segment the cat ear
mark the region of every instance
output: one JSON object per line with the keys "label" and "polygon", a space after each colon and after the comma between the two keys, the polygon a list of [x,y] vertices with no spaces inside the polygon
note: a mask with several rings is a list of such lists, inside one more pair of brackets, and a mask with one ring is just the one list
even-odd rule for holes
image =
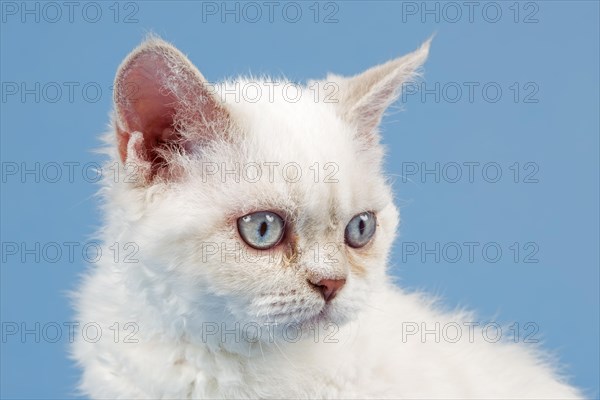
{"label": "cat ear", "polygon": [[180,51],[161,39],[151,38],[136,49],[124,60],[117,73],[114,88],[115,118],[118,152],[122,162],[136,162],[139,170],[147,179],[169,168],[169,157],[182,152],[195,141],[207,140],[216,135],[221,135],[226,132],[229,121],[228,113],[214,96],[208,84],[202,75]]}
{"label": "cat ear", "polygon": [[369,142],[377,139],[377,128],[386,109],[397,99],[401,92],[402,85],[414,80],[428,55],[431,39],[429,39],[417,50],[404,56],[371,68],[364,72],[355,76],[341,79],[335,77],[327,78],[333,80],[339,87],[339,99],[338,104],[340,115],[347,121],[356,126],[358,135]]}

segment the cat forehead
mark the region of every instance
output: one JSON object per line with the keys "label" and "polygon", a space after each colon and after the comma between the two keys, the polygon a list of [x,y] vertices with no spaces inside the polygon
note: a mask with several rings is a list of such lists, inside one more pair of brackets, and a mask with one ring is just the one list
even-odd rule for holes
{"label": "cat forehead", "polygon": [[287,157],[312,159],[324,162],[336,162],[342,155],[354,153],[356,148],[351,127],[341,119],[336,111],[337,103],[335,98],[319,98],[314,88],[299,85],[286,81],[274,81],[269,79],[249,80],[243,78],[237,81],[225,82],[219,86],[218,93],[231,115],[243,132],[246,143],[267,154],[271,153],[275,159],[279,153]]}
{"label": "cat forehead", "polygon": [[[259,211],[270,211],[280,214],[286,221],[294,223],[296,233],[310,237],[337,232],[346,225],[353,215],[366,211],[380,212],[392,202],[391,190],[381,175],[370,176],[353,174],[331,169],[327,171],[330,181],[325,179],[321,170],[321,178],[316,182],[313,171],[305,172],[302,179],[296,180],[295,173],[282,179],[280,166],[274,168],[276,178],[272,181],[266,178],[268,167],[262,166],[263,179],[256,181],[248,179],[244,176],[243,166],[237,170],[241,173],[232,173],[236,167],[218,165],[217,172],[206,180],[200,175],[195,175],[184,183],[189,190],[177,191],[176,195],[181,203],[176,209],[185,209],[198,214],[196,218],[186,220],[195,225],[197,220],[205,220],[204,216],[208,212],[215,212],[223,219],[233,221],[247,214]],[[226,172],[221,174],[226,167]]]}
{"label": "cat forehead", "polygon": [[[211,204],[219,204],[234,216],[261,210],[279,211],[312,225],[337,225],[354,213],[370,210],[379,211],[391,201],[388,188],[380,169],[381,149],[379,144],[366,150],[356,138],[355,129],[339,116],[335,99],[320,102],[310,87],[289,84],[286,93],[286,80],[273,85],[271,80],[240,80],[221,83],[214,89],[236,125],[232,140],[213,143],[209,152],[203,151],[195,161],[200,164],[192,166],[190,189],[203,192],[196,199],[205,199]],[[206,184],[213,189],[207,191]],[[257,173],[261,179],[255,179]]]}

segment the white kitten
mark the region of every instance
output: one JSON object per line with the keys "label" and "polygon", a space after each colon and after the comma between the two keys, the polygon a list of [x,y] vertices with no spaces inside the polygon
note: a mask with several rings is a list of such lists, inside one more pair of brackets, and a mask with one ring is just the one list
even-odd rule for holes
{"label": "white kitten", "polygon": [[150,39],[134,51],[122,64],[116,76],[114,130],[110,137],[110,173],[105,175],[103,190],[107,223],[101,234],[104,258],[88,273],[77,297],[78,316],[88,338],[77,340],[72,353],[83,368],[82,391],[93,398],[302,398],[579,398],[582,394],[562,381],[540,354],[523,345],[492,341],[480,328],[467,324],[474,320],[468,313],[440,313],[427,298],[398,290],[386,274],[387,258],[399,220],[391,189],[381,169],[383,150],[379,142],[378,125],[386,108],[396,99],[403,83],[413,79],[428,55],[429,41],[415,52],[350,78],[334,76],[299,87],[288,82],[244,79],[211,86],[179,50],[158,39]]}

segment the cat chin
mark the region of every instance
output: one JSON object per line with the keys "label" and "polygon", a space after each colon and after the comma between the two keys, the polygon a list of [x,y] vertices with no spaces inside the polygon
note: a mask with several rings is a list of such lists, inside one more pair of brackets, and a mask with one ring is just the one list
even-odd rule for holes
{"label": "cat chin", "polygon": [[[322,340],[333,331],[337,331],[355,319],[357,314],[356,312],[351,312],[348,310],[342,310],[331,304],[325,305],[321,311],[311,317],[302,320],[290,321],[282,324],[282,329],[287,329],[288,331],[296,329],[302,332],[302,336],[311,336],[316,340]],[[317,335],[320,337],[315,337]]]}
{"label": "cat chin", "polygon": [[321,328],[335,325],[336,327],[340,327],[356,318],[358,311],[340,302],[335,301],[331,303],[325,303],[319,307],[315,307],[309,311],[305,309],[301,311],[291,310],[289,312],[266,316],[258,319],[247,317],[247,324],[256,324],[274,327],[275,332],[280,332],[283,330],[292,330],[296,329],[304,331],[310,331],[316,328]]}
{"label": "cat chin", "polygon": [[263,350],[272,346],[279,346],[302,342],[327,343],[345,325],[354,319],[354,314],[337,310],[334,304],[329,303],[309,315],[299,318],[294,314],[280,315],[276,318],[272,317],[259,318],[253,317],[237,318],[231,315],[221,319],[215,318],[209,321],[206,317],[189,324],[186,330],[184,341],[199,346],[206,346],[214,351],[223,350],[243,356],[258,355]]}

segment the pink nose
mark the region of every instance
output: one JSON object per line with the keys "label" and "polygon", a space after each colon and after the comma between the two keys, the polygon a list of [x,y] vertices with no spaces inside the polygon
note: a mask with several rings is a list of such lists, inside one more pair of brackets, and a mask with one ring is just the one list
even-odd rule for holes
{"label": "pink nose", "polygon": [[314,287],[320,291],[325,301],[328,302],[332,300],[340,289],[343,287],[346,281],[345,279],[324,279],[317,282],[318,283],[313,283],[309,281]]}

